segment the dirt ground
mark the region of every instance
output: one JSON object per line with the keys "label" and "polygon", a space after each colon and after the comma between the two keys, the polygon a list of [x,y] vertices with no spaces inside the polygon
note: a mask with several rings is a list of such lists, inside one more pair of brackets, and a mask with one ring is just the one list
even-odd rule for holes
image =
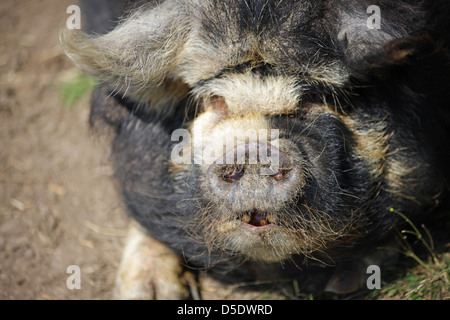
{"label": "dirt ground", "polygon": [[[89,100],[88,96],[70,109],[63,106],[58,96],[59,90],[58,85],[79,73],[64,55],[58,41],[58,30],[64,25],[67,18],[66,9],[75,0],[1,0],[0,5],[0,299],[111,299],[115,275],[119,262],[127,224],[126,217],[112,181],[112,170],[108,161],[108,151],[106,146],[93,137],[88,128]],[[69,290],[66,285],[67,269],[71,265],[79,265],[81,272],[81,290]]]}

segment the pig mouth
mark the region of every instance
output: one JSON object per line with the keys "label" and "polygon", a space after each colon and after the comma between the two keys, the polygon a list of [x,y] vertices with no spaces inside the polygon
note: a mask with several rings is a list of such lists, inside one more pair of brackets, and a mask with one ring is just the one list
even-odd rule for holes
{"label": "pig mouth", "polygon": [[249,228],[253,228],[263,229],[271,227],[276,225],[275,222],[276,222],[274,216],[266,212],[265,212],[258,210],[252,210],[250,211],[244,212],[244,213],[241,218],[241,221],[244,226]]}

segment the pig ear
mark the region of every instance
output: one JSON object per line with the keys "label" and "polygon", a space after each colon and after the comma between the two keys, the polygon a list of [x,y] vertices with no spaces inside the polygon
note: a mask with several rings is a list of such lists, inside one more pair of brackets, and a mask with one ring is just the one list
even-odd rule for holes
{"label": "pig ear", "polygon": [[335,42],[342,53],[343,59],[346,64],[348,69],[352,72],[357,72],[373,63],[377,63],[377,57],[388,53],[384,51],[386,45],[396,40],[408,38],[412,33],[418,33],[422,27],[417,21],[421,21],[425,20],[425,13],[421,11],[417,4],[410,4],[403,1],[392,2],[392,4],[386,5],[380,7],[373,5],[367,7],[367,2],[362,2],[355,4],[343,4],[338,7],[338,14],[333,15],[330,19],[332,23],[331,34],[334,38]]}
{"label": "pig ear", "polygon": [[175,3],[169,0],[157,6],[141,8],[122,22],[116,29],[105,35],[97,36],[88,35],[78,30],[64,29],[60,35],[60,39],[66,53],[80,69],[115,87],[117,92],[131,97],[139,101],[150,105],[173,104],[182,99],[189,89],[177,75],[176,71],[187,36],[189,28],[186,14]]}
{"label": "pig ear", "polygon": [[[386,43],[378,53],[367,58],[364,64],[360,67],[358,72],[352,74],[361,81],[370,81],[371,85],[377,83],[397,97],[403,93],[407,94],[409,98],[419,99],[419,95],[428,99],[437,100],[445,98],[448,102],[449,93],[448,86],[448,76],[450,73],[449,57],[447,51],[427,35],[419,37],[410,37],[402,39],[397,39]],[[446,102],[442,102],[444,106]]]}
{"label": "pig ear", "polygon": [[437,61],[441,61],[445,54],[444,50],[427,35],[420,37],[410,37],[403,39],[397,39],[386,44],[383,48],[383,54],[380,55],[379,64],[384,65],[414,65],[420,62],[428,62],[432,60]]}
{"label": "pig ear", "polygon": [[[382,70],[390,70],[396,67],[396,72],[407,71],[412,68],[416,73],[420,70],[425,69],[424,72],[438,71],[439,73],[446,69],[446,62],[448,58],[447,52],[431,39],[428,35],[418,37],[410,37],[393,40],[385,44],[377,54],[367,57],[366,62],[366,71],[369,69],[375,70],[378,74],[383,75]],[[437,68],[432,68],[433,65],[439,66],[439,70],[434,70]]]}

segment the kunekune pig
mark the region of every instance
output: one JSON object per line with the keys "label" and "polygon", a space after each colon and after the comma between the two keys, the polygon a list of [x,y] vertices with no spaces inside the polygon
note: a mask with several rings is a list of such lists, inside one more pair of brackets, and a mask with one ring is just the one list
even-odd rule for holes
{"label": "kunekune pig", "polygon": [[[450,128],[449,107],[450,81],[449,48],[450,4],[446,1],[388,0],[378,1],[378,10],[370,8],[372,1],[336,0],[257,0],[235,1],[166,0],[162,1],[95,1],[105,19],[98,18],[91,1],[81,1],[88,32],[66,29],[61,32],[61,41],[67,54],[80,69],[98,78],[102,83],[93,96],[91,123],[112,126],[115,133],[112,156],[118,182],[132,222],[117,282],[118,298],[185,298],[189,294],[182,274],[185,269],[204,270],[224,281],[260,279],[271,280],[298,277],[320,265],[326,277],[318,277],[313,289],[344,293],[358,288],[355,276],[377,247],[385,242],[402,219],[391,207],[413,219],[433,215],[433,210],[445,203],[449,192]],[[115,28],[107,24],[119,20]]]}

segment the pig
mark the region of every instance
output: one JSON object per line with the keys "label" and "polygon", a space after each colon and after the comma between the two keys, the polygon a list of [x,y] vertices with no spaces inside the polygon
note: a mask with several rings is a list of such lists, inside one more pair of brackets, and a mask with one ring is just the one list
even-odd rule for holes
{"label": "pig", "polygon": [[129,234],[117,280],[117,297],[127,299],[182,299],[191,296],[192,279],[188,270],[204,270],[224,282],[299,278],[307,291],[345,293],[356,290],[360,284],[360,275],[379,247],[391,239],[395,229],[405,221],[394,212],[402,212],[412,220],[430,217],[447,202],[449,189],[450,123],[448,104],[450,91],[449,24],[450,5],[446,1],[384,0],[376,7],[369,1],[341,0],[230,1],[166,0],[162,1],[101,1],[100,11],[108,18],[97,21],[90,1],[82,1],[88,31],[63,29],[60,36],[65,52],[81,70],[98,78],[102,82],[93,95],[90,121],[93,126],[109,126],[114,132],[111,155],[117,181],[131,221]]}

